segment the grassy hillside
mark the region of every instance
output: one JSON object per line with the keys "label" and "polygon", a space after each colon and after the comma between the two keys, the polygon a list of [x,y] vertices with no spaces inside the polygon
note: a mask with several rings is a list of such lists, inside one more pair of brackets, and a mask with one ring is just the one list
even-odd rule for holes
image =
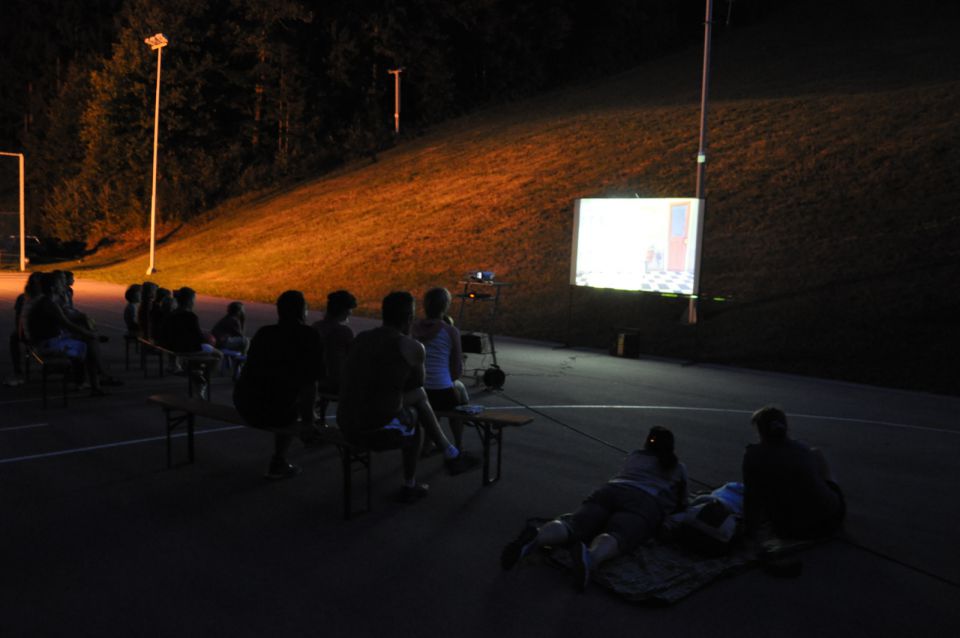
{"label": "grassy hillside", "polygon": [[[285,288],[300,288],[319,306],[328,291],[345,286],[357,294],[363,313],[375,314],[383,293],[400,287],[418,293],[436,284],[452,287],[470,269],[494,270],[500,280],[516,284],[505,295],[498,332],[583,345],[609,346],[619,326],[642,330],[642,351],[944,392],[958,392],[955,282],[960,271],[960,66],[944,25],[864,18],[855,31],[842,21],[827,24],[818,17],[783,15],[767,25],[724,32],[715,43],[709,124],[708,204],[704,235],[703,291],[730,300],[702,305],[699,326],[683,326],[684,301],[631,293],[568,287],[573,199],[580,197],[620,195],[661,196],[694,195],[701,50],[693,48],[626,73],[452,121],[401,143],[372,163],[364,162],[285,191],[249,195],[171,233],[158,250],[156,282],[232,297],[272,300]],[[145,245],[118,244],[75,267],[85,275],[126,283],[144,279]],[[480,320],[468,315],[466,328]]]}

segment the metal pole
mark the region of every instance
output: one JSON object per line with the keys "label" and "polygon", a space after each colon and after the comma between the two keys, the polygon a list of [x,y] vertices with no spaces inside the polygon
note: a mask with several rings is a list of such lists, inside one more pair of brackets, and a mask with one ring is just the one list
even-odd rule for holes
{"label": "metal pole", "polygon": [[0,156],[17,157],[19,170],[19,234],[20,238],[19,243],[19,268],[21,272],[25,271],[26,258],[25,253],[25,187],[24,154],[20,153],[0,152]]}
{"label": "metal pole", "polygon": [[400,74],[403,69],[399,68],[394,70],[387,71],[395,77],[395,110],[394,114],[395,124],[395,134],[399,133],[400,102]]}
{"label": "metal pole", "polygon": [[[705,190],[706,186],[707,136],[707,115],[710,67],[713,5],[713,0],[706,0],[706,11],[704,27],[704,52],[702,76],[700,122],[699,147],[697,160],[696,197],[702,202],[701,219],[699,223],[703,224],[705,220],[706,204]],[[692,297],[689,301],[688,316],[688,323],[697,324],[697,315],[696,300]]]}
{"label": "metal pole", "polygon": [[153,150],[152,191],[151,202],[150,239],[150,251],[149,264],[146,274],[149,275],[156,272],[155,265],[156,218],[156,193],[157,171],[158,143],[159,116],[160,96],[160,86],[162,51],[162,47],[157,47],[158,60],[157,65],[156,99],[155,104],[155,120]]}
{"label": "metal pole", "polygon": [[20,243],[19,268],[22,273],[26,270],[25,239],[25,161],[24,154],[20,153],[18,158],[19,162],[19,227]]}

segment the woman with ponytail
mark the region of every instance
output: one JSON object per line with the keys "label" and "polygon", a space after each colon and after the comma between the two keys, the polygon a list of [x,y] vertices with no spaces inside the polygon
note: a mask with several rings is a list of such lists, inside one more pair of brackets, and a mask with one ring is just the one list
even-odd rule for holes
{"label": "woman with ponytail", "polygon": [[507,570],[534,550],[547,546],[568,546],[574,564],[575,584],[581,592],[589,580],[591,570],[605,561],[632,550],[640,544],[654,537],[666,517],[685,508],[687,501],[687,476],[685,466],[679,462],[674,450],[674,435],[667,427],[655,426],[648,433],[643,448],[632,452],[627,456],[621,471],[589,496],[575,513],[563,515],[539,528],[527,526],[518,537],[503,549],[500,565]]}

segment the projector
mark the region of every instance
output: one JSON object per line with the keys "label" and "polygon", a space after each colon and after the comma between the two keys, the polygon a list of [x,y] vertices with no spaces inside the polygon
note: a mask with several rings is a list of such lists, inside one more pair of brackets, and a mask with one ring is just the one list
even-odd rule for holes
{"label": "projector", "polygon": [[494,278],[494,272],[490,271],[475,271],[471,273],[470,278],[475,281],[482,282],[492,282]]}

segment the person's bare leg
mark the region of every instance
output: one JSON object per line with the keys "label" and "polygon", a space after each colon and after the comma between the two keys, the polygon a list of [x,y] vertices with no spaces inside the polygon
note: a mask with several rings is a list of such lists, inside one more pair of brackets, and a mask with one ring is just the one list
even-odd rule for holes
{"label": "person's bare leg", "polygon": [[407,391],[403,396],[403,405],[411,405],[417,409],[417,418],[426,435],[439,449],[444,450],[450,447],[450,441],[443,433],[437,420],[437,416],[434,412],[426,393],[422,387]]}
{"label": "person's bare leg", "polygon": [[454,444],[458,450],[463,450],[462,442],[464,427],[464,423],[462,419],[449,418],[451,432],[454,440]]}
{"label": "person's bare leg", "polygon": [[415,441],[410,441],[401,448],[403,460],[403,472],[405,484],[410,485],[415,484],[415,479],[416,469],[422,446],[423,440],[423,434],[422,429],[418,427],[414,436]]}

